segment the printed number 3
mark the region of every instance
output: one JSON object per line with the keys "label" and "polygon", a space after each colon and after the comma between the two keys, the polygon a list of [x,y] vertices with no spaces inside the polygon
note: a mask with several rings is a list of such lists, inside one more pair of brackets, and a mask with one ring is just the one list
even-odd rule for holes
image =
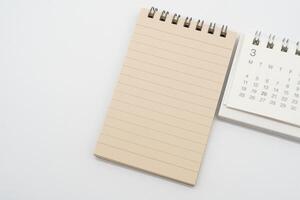
{"label": "printed number 3", "polygon": [[254,57],[256,54],[256,49],[251,49],[250,56]]}

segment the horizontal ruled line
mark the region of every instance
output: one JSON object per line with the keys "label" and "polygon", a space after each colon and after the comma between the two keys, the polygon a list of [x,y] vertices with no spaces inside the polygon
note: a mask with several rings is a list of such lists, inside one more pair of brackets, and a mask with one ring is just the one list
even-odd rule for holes
{"label": "horizontal ruled line", "polygon": [[226,64],[224,63],[220,63],[209,60],[196,57],[185,54],[170,50],[170,49],[163,48],[152,45],[149,45],[149,44],[134,40],[130,41],[133,42],[130,44],[134,43],[138,43],[136,44],[142,45],[153,48],[157,49],[170,53],[177,55],[186,57],[192,59],[197,60],[199,61],[208,63],[220,66],[224,66]]}
{"label": "horizontal ruled line", "polygon": [[132,85],[119,81],[119,83],[122,83],[120,84],[125,85],[129,87],[135,88],[141,90],[146,91],[160,95],[170,98],[175,99],[178,101],[181,101],[186,103],[193,104],[200,107],[206,108],[211,110],[214,108],[201,104],[200,104],[193,102],[184,100],[186,99],[181,99],[176,97],[170,96],[163,93],[159,93],[159,92],[143,88],[135,86],[136,85]]}
{"label": "horizontal ruled line", "polygon": [[222,55],[207,51],[193,47],[181,44],[174,42],[170,42],[172,41],[165,40],[158,38],[148,35],[137,32],[136,32],[133,34],[142,36],[146,37],[160,41],[161,41],[171,44],[176,45],[182,47],[193,49],[193,50],[209,54],[223,58],[228,58],[228,56],[226,56]]}
{"label": "horizontal ruled line", "polygon": [[[199,125],[200,125],[208,127],[210,127],[205,124],[201,124],[198,120],[198,122],[182,118],[172,115],[165,113],[150,109],[149,108],[134,104],[129,103],[119,99],[113,98],[113,100],[118,101],[122,103],[127,104],[131,106],[138,107],[148,111],[154,112],[164,115],[168,116],[181,120],[185,121]],[[208,118],[206,119],[211,119],[209,118]]]}
{"label": "horizontal ruled line", "polygon": [[124,142],[132,144],[143,147],[144,148],[150,149],[155,151],[170,155],[181,159],[186,160],[191,162],[196,163],[198,164],[200,161],[189,159],[175,154],[164,151],[148,146],[147,146],[134,142],[121,138],[102,132],[103,135],[106,136],[111,137]]}
{"label": "horizontal ruled line", "polygon": [[181,139],[195,144],[205,145],[205,143],[193,140],[188,139],[180,136],[168,133],[158,130],[145,126],[135,123],[134,123],[131,121],[127,121],[123,119],[118,118],[114,116],[112,116],[108,114],[107,116],[110,118],[130,124],[141,127],[147,129],[157,132],[167,135]]}
{"label": "horizontal ruled line", "polygon": [[[174,70],[174,69],[169,67],[160,65],[146,61],[140,60],[139,59],[127,56],[126,57],[127,59],[134,60],[141,63],[154,66],[167,69],[175,72],[190,76],[201,79],[214,82],[217,83],[221,83],[220,81],[216,81],[216,80],[209,79],[209,77],[203,77],[197,76],[193,74],[187,73],[183,71]],[[199,69],[199,68],[196,70],[200,70],[215,74],[216,73],[205,69]],[[186,66],[189,67],[191,66]],[[194,68],[193,66],[192,68]]]}
{"label": "horizontal ruled line", "polygon": [[[110,109],[114,110],[131,115],[141,118],[152,121],[168,126],[182,130],[196,134],[200,135],[204,135],[207,136],[207,134],[203,133],[188,129],[177,126],[166,122],[162,122],[162,121],[146,117],[144,117],[144,116],[133,113],[132,113],[125,111],[122,110],[111,106]],[[199,125],[207,128],[209,128],[209,126]]]}
{"label": "horizontal ruled line", "polygon": [[[201,113],[194,112],[189,110],[187,110],[174,106],[167,104],[162,103],[157,101],[155,101],[139,96],[130,94],[125,92],[121,90],[117,91],[120,92],[126,95],[141,99],[143,99],[143,100],[155,103],[160,104],[164,106],[170,107],[175,109],[187,112],[194,114],[199,115],[206,118],[210,119],[212,117],[210,116],[204,115]],[[208,107],[207,109],[209,109]]]}
{"label": "horizontal ruled line", "polygon": [[179,37],[189,40],[196,41],[201,43],[206,44],[220,48],[231,51],[233,49],[231,48],[226,47],[219,45],[214,44],[201,40],[196,40],[198,39],[188,37],[173,33],[172,31],[172,33],[165,31],[164,31],[160,29],[155,28],[141,24],[137,24],[137,26],[140,26],[145,28],[154,30],[160,32],[165,33],[170,35]]}
{"label": "horizontal ruled line", "polygon": [[198,69],[204,70],[209,72],[216,73],[220,75],[224,75],[224,73],[223,72],[215,71],[210,71],[196,66],[189,64],[176,61],[164,57],[151,54],[147,53],[149,52],[144,52],[136,49],[130,48],[129,49],[130,51],[134,51],[145,55],[151,56],[165,60],[175,63],[182,65],[188,66],[193,68]]}
{"label": "horizontal ruled line", "polygon": [[132,78],[140,80],[146,82],[151,83],[157,85],[161,87],[172,89],[178,91],[188,94],[201,97],[202,98],[203,98],[213,101],[217,100],[217,98],[213,98],[205,96],[200,94],[196,94],[188,91],[179,89],[164,85],[159,84],[155,82],[150,81],[140,78],[127,74],[123,72],[121,72],[121,76],[122,75]]}
{"label": "horizontal ruled line", "polygon": [[[212,89],[208,87],[204,87],[201,85],[194,84],[189,82],[184,81],[172,78],[171,78],[167,76],[162,75],[155,73],[143,70],[142,70],[139,68],[137,68],[127,64],[122,65],[133,69],[134,69],[134,70],[143,72],[158,76],[164,78],[176,81],[178,82],[187,84],[202,88],[210,91],[212,90],[218,92],[218,90],[216,89]],[[210,82],[218,83],[219,82],[211,81]]]}
{"label": "horizontal ruled line", "polygon": [[147,137],[143,135],[131,132],[126,130],[126,131],[122,129],[106,124],[104,125],[107,127],[108,127],[119,130],[125,132],[129,134],[135,135],[139,137],[144,138],[155,141],[165,144],[176,147],[182,149],[193,152],[194,153],[202,153],[202,151],[195,151],[195,150],[184,147],[170,143],[157,139],[151,137]]}
{"label": "horizontal ruled line", "polygon": [[169,162],[167,162],[163,160],[158,159],[143,155],[144,154],[135,153],[137,152],[130,151],[126,149],[114,146],[113,145],[101,142],[98,143],[101,144],[111,147],[112,148],[113,148],[123,151],[139,156],[152,160],[158,161],[172,166],[176,166],[176,167],[184,169],[189,171],[196,172],[199,170],[195,170],[188,168],[183,167]]}

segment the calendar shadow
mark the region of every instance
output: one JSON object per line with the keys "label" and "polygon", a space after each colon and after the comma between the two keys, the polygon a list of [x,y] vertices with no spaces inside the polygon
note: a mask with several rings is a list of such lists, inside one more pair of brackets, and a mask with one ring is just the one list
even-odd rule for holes
{"label": "calendar shadow", "polygon": [[233,64],[234,58],[236,54],[237,48],[239,41],[240,38],[237,38],[236,42],[235,42],[231,57],[229,62],[228,67],[223,83],[221,91],[215,112],[215,116],[218,116],[219,110],[222,102],[226,87],[228,79],[229,79],[229,75]]}
{"label": "calendar shadow", "polygon": [[295,143],[300,144],[300,140],[299,138],[288,135],[285,135],[281,133],[267,129],[261,128],[262,127],[257,127],[253,125],[248,124],[238,121],[233,120],[231,119],[225,118],[218,116],[217,118],[221,120],[222,121],[228,122],[233,124],[241,126],[247,129],[249,129],[259,131],[265,134],[270,135],[270,136],[279,138]]}

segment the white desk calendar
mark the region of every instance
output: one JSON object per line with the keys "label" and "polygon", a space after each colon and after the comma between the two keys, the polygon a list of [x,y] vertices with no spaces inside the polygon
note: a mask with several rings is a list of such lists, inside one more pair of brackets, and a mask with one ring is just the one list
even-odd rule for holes
{"label": "white desk calendar", "polygon": [[278,38],[273,35],[265,36],[259,31],[254,34],[241,36],[228,80],[219,112],[220,117],[263,129],[286,136],[290,136],[294,138],[300,139],[300,46],[299,42],[293,42],[286,38]]}

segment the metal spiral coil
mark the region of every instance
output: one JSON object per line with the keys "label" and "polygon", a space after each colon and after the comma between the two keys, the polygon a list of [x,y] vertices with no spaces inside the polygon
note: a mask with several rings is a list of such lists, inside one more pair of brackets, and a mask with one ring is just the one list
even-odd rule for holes
{"label": "metal spiral coil", "polygon": [[203,21],[199,20],[198,19],[196,26],[196,30],[201,31],[203,27],[204,21],[202,20]]}
{"label": "metal spiral coil", "polygon": [[267,45],[267,48],[273,49],[274,45],[275,35],[270,34],[269,37]]}
{"label": "metal spiral coil", "polygon": [[208,33],[213,34],[214,33],[216,24],[215,23],[211,23],[209,24]]}
{"label": "metal spiral coil", "polygon": [[258,46],[260,42],[261,31],[260,33],[260,31],[256,31],[252,44],[255,45],[257,45]]}
{"label": "metal spiral coil", "polygon": [[158,10],[157,8],[151,7],[150,12],[149,10],[148,16],[149,18],[153,18],[155,14]]}
{"label": "metal spiral coil", "polygon": [[288,47],[289,39],[284,38],[282,42],[281,51],[283,52],[287,52],[288,51]]}
{"label": "metal spiral coil", "polygon": [[175,14],[173,15],[172,24],[177,24],[179,20],[180,16],[179,14]]}
{"label": "metal spiral coil", "polygon": [[190,18],[188,17],[187,16],[184,22],[184,27],[189,28],[192,20],[191,16]]}
{"label": "metal spiral coil", "polygon": [[167,11],[163,10],[161,15],[160,18],[161,21],[165,21],[167,17],[167,15],[170,13]]}
{"label": "metal spiral coil", "polygon": [[296,44],[297,47],[296,50],[295,54],[300,56],[300,43],[299,40]]}
{"label": "metal spiral coil", "polygon": [[[192,18],[190,17],[186,17],[183,24],[183,27],[187,28],[191,28],[192,20]],[[163,10],[160,15],[159,18],[160,21],[165,22],[170,12]],[[196,24],[195,30],[200,31],[202,31],[203,30],[204,22],[203,20],[198,20]],[[177,25],[181,16],[180,15],[180,14],[175,13],[172,18],[171,23],[175,25]],[[208,29],[208,33],[211,34],[215,34],[216,27],[216,23],[210,23]],[[149,19],[150,18],[154,18],[155,15],[158,10],[157,8],[153,7],[152,6],[148,14]],[[226,37],[228,32],[227,31],[228,26],[223,25],[221,28],[220,37]]]}
{"label": "metal spiral coil", "polygon": [[226,37],[227,31],[227,27],[228,26],[222,25],[220,36],[222,37]]}

